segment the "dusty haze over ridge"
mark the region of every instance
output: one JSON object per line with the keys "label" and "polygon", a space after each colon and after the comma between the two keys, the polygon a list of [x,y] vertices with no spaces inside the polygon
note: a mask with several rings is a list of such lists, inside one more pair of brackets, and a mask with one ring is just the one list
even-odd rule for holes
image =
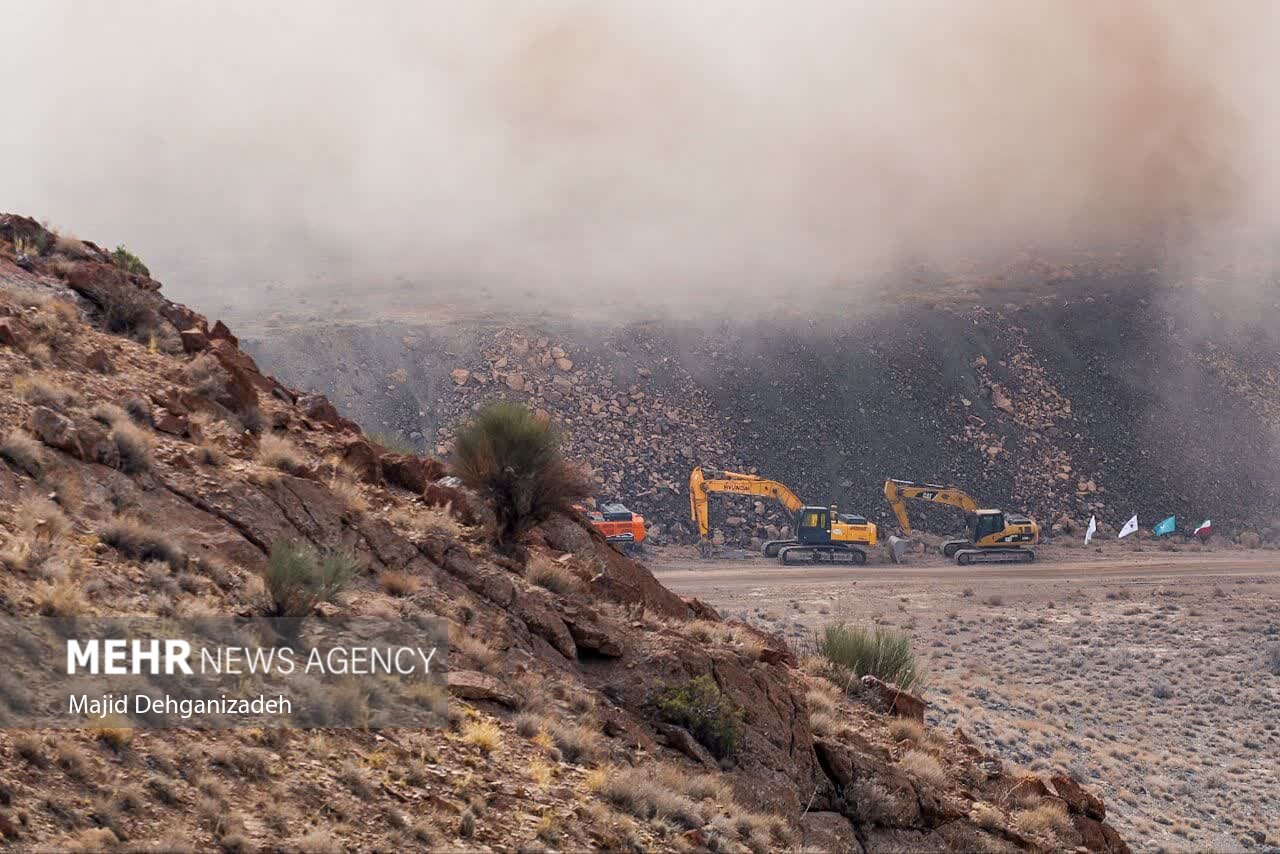
{"label": "dusty haze over ridge", "polygon": [[11,2],[4,3],[0,55],[7,85],[0,172],[5,208],[34,214],[87,238],[130,244],[179,298],[194,302],[222,283],[316,278],[336,286],[404,274],[426,293],[436,283],[481,283],[518,292],[559,287],[641,288],[637,300],[674,305],[691,292],[741,302],[749,291],[784,295],[918,259],[959,259],[990,251],[1127,245],[1138,239],[1182,265],[1217,269],[1224,259],[1271,265],[1251,247],[1280,220],[1280,105],[1270,91],[1280,6],[1262,2],[1087,2],[1004,0],[888,2],[374,2],[357,6],[303,3]]}

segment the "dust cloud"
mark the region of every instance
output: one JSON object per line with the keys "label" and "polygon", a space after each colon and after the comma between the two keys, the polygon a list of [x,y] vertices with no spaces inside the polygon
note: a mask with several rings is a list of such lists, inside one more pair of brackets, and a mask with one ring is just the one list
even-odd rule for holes
{"label": "dust cloud", "polygon": [[419,290],[478,284],[536,298],[551,290],[673,305],[693,294],[750,307],[752,295],[785,295],[833,285],[851,288],[872,272],[1021,251],[1139,246],[1188,270],[1257,258],[1255,241],[1280,222],[1280,103],[1269,90],[1280,6],[1265,2],[1011,0],[639,1],[555,0],[333,3],[7,1],[0,12],[0,69],[6,82],[0,165],[4,208],[40,216],[83,237],[135,247],[174,295],[199,304],[209,289],[271,281],[358,290],[364,283],[399,275]]}

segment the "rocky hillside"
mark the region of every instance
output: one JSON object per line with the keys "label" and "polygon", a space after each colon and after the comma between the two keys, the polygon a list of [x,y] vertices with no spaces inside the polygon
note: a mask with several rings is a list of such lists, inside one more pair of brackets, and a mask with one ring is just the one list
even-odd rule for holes
{"label": "rocky hillside", "polygon": [[[163,298],[136,259],[48,233],[30,219],[0,217],[0,412],[8,428],[0,443],[0,606],[6,616],[245,615],[264,612],[263,571],[273,544],[285,541],[349,550],[363,569],[333,601],[316,604],[313,621],[372,615],[444,619],[450,624],[447,725],[435,730],[322,730],[276,727],[214,731],[145,729],[126,719],[89,730],[0,730],[0,839],[17,848],[105,850],[253,849],[669,850],[926,850],[1127,849],[1105,820],[1105,805],[1066,776],[1016,776],[962,733],[928,729],[923,702],[882,685],[845,681],[811,658],[801,667],[781,639],[720,618],[701,603],[682,601],[571,518],[535,530],[520,561],[495,555],[482,523],[486,509],[473,497],[434,483],[442,464],[374,443],[319,395],[303,393],[262,373],[226,327]],[[0,718],[12,715],[18,691],[0,689]],[[552,362],[548,376],[575,376],[577,370]]]}
{"label": "rocky hillside", "polygon": [[[329,394],[341,412],[373,429],[398,435],[422,448],[446,450],[450,428],[480,401],[493,396],[515,397],[554,415],[570,436],[571,451],[594,468],[601,498],[621,500],[658,522],[664,534],[689,539],[686,485],[691,464],[758,471],[783,481],[809,501],[829,503],[891,523],[880,489],[885,477],[956,483],[989,505],[1030,511],[1050,530],[1073,530],[1095,513],[1107,531],[1137,512],[1146,526],[1172,513],[1185,525],[1211,517],[1221,533],[1279,539],[1280,469],[1276,462],[1280,393],[1275,300],[1220,301],[1212,283],[1193,282],[1177,288],[1152,272],[1104,271],[1081,265],[1044,268],[1018,287],[932,288],[816,316],[782,309],[761,320],[694,320],[496,323],[439,309],[439,318],[360,325],[304,324],[255,330],[246,347],[281,375]],[[788,520],[772,506],[725,499],[712,510],[722,538],[741,544],[772,536]],[[945,533],[959,522],[950,510],[915,510],[926,528]]]}

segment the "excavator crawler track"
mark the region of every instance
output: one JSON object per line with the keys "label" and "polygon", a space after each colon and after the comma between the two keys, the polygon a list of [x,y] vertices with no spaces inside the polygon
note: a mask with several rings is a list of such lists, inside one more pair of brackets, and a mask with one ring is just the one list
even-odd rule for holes
{"label": "excavator crawler track", "polygon": [[790,546],[799,544],[798,540],[791,539],[787,540],[770,540],[763,543],[762,548],[762,552],[766,557],[775,558],[777,557],[781,549]]}
{"label": "excavator crawler track", "polygon": [[1035,561],[1035,554],[1033,550],[1026,548],[986,548],[982,549],[960,549],[953,554],[957,564],[963,566],[978,563],[1029,563]]}
{"label": "excavator crawler track", "polygon": [[785,565],[819,564],[824,563],[842,565],[864,565],[866,561],[866,552],[860,548],[837,545],[797,545],[784,545],[778,552],[778,561]]}

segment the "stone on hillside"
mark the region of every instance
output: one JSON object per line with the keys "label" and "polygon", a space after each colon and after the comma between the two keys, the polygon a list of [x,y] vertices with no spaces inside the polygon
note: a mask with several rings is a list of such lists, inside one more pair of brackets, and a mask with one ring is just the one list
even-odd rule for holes
{"label": "stone on hillside", "polygon": [[42,442],[50,447],[66,452],[78,458],[83,456],[79,435],[71,419],[53,410],[43,406],[36,406],[28,418],[28,427]]}
{"label": "stone on hillside", "polygon": [[862,683],[863,687],[876,693],[880,698],[890,713],[896,716],[910,718],[923,723],[925,710],[928,705],[927,701],[916,695],[900,688],[892,683],[885,682],[869,674],[862,677]]}
{"label": "stone on hillside", "polygon": [[25,340],[25,336],[21,332],[16,323],[10,318],[0,319],[0,345],[16,348],[21,347]]}
{"label": "stone on hillside", "polygon": [[557,368],[562,371],[567,372],[572,371],[574,364],[569,358],[558,358],[555,363]]}
{"label": "stone on hillside", "polygon": [[992,405],[1010,415],[1014,415],[1015,411],[1012,401],[999,384],[992,384],[991,389]]}
{"label": "stone on hillside", "polygon": [[419,495],[423,494],[428,484],[444,475],[444,466],[436,460],[413,455],[385,454],[381,458],[382,474],[387,482]]}
{"label": "stone on hillside", "polygon": [[492,701],[508,707],[515,707],[518,701],[515,695],[505,687],[501,681],[494,677],[477,671],[461,670],[451,670],[446,675],[447,687],[451,695],[465,700],[480,701]]}
{"label": "stone on hillside", "polygon": [[376,484],[382,480],[382,471],[378,453],[371,443],[362,438],[356,438],[349,441],[344,447],[341,455],[344,462],[352,468],[361,479],[369,483]]}
{"label": "stone on hillside", "polygon": [[454,384],[459,386],[466,385],[471,377],[471,371],[464,368],[456,368],[450,372],[450,376]]}
{"label": "stone on hillside", "polygon": [[194,353],[202,351],[208,348],[209,344],[209,337],[203,330],[196,327],[181,330],[180,335],[185,353]]}
{"label": "stone on hillside", "polygon": [[85,364],[87,368],[101,374],[111,374],[115,372],[115,367],[108,354],[103,348],[97,348],[88,354],[85,359]]}
{"label": "stone on hillside", "polygon": [[1105,819],[1106,815],[1105,804],[1100,798],[1082,787],[1077,781],[1064,775],[1059,774],[1051,777],[1050,782],[1059,797],[1066,802],[1071,812],[1085,815],[1100,821]]}

